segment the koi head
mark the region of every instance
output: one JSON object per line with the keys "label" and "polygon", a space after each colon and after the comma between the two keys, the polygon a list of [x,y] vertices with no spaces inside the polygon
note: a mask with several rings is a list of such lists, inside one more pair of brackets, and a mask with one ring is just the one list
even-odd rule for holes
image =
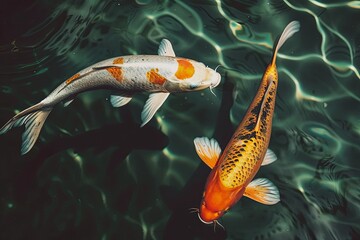
{"label": "koi head", "polygon": [[221,80],[221,75],[213,69],[206,67],[205,70],[204,78],[200,81],[191,81],[189,85],[190,91],[202,90],[208,88],[211,90],[219,85]]}
{"label": "koi head", "polygon": [[222,217],[230,208],[237,200],[237,191],[232,189],[227,189],[223,188],[222,184],[218,176],[218,173],[214,167],[211,173],[210,172],[202,198],[198,214],[200,221],[206,224],[217,224],[218,219]]}
{"label": "koi head", "polygon": [[206,224],[211,224],[216,222],[217,220],[218,219],[224,215],[225,211],[221,210],[217,210],[215,211],[208,208],[207,207],[205,202],[203,199],[198,215],[200,221]]}
{"label": "koi head", "polygon": [[189,60],[178,60],[179,64],[179,68],[175,74],[175,78],[168,81],[165,87],[170,92],[186,92],[203,90],[207,88],[211,90],[219,85],[221,79],[221,75],[217,72],[211,68],[205,67],[205,65],[201,63]]}

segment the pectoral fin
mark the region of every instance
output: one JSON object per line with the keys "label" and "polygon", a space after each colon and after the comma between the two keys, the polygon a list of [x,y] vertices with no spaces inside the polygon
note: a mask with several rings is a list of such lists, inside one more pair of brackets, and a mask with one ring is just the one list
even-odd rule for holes
{"label": "pectoral fin", "polygon": [[216,164],[219,158],[221,151],[221,149],[218,143],[215,139],[209,139],[205,137],[201,137],[200,139],[199,137],[194,139],[194,143],[196,150],[197,153],[200,158],[206,164],[212,169]]}
{"label": "pectoral fin", "polygon": [[146,103],[141,114],[142,123],[141,126],[142,127],[147,123],[149,122],[156,112],[166,100],[170,93],[166,93],[160,92],[159,93],[155,93],[151,94]]}
{"label": "pectoral fin", "polygon": [[162,39],[162,41],[160,43],[158,51],[158,55],[165,56],[170,56],[175,57],[175,54],[170,41],[166,39]]}
{"label": "pectoral fin", "polygon": [[279,192],[276,186],[269,180],[265,178],[260,178],[253,180],[246,188],[244,194],[244,196],[248,197],[251,199],[256,201],[267,205],[271,205],[275,204],[280,201],[280,197]]}
{"label": "pectoral fin", "polygon": [[272,163],[277,160],[277,156],[276,155],[272,150],[268,149],[266,152],[264,159],[261,165],[262,166],[264,166]]}
{"label": "pectoral fin", "polygon": [[113,107],[120,107],[125,105],[131,101],[132,97],[128,96],[121,96],[115,95],[111,95],[110,97],[110,101]]}

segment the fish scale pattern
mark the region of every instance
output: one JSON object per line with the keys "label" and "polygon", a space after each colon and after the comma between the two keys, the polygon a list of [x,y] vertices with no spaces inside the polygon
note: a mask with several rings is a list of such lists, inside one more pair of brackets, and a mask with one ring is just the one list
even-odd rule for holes
{"label": "fish scale pattern", "polygon": [[226,159],[220,166],[221,169],[220,174],[220,178],[222,183],[225,187],[232,188],[238,187],[244,185],[245,183],[257,170],[256,166],[262,155],[265,143],[265,138],[261,136],[257,136],[256,133],[254,137],[247,140],[238,140],[237,139],[238,143],[233,145],[227,152],[225,155]]}
{"label": "fish scale pattern", "polygon": [[[253,102],[248,110],[245,118],[237,130],[232,138],[231,143],[227,144],[231,147],[226,149],[220,161],[220,180],[224,187],[231,188],[242,187],[246,182],[254,176],[258,170],[261,164],[259,161],[262,161],[267,149],[268,140],[272,129],[267,126],[271,126],[272,118],[272,114],[274,110],[275,102],[274,96],[276,96],[277,84],[277,71],[269,66],[264,75],[257,94]],[[257,122],[259,122],[259,125],[257,129]]]}

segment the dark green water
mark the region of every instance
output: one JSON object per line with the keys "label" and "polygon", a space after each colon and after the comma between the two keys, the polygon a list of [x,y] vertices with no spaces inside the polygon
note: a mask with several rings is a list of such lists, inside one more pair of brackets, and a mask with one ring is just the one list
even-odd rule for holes
{"label": "dark green water", "polygon": [[[125,107],[118,109],[112,107],[108,100],[110,91],[99,91],[82,94],[67,108],[59,104],[50,115],[33,149],[24,156],[20,156],[22,128],[15,129],[0,137],[0,239],[264,239],[360,239],[360,119],[359,105],[360,99],[360,2],[312,0],[226,1],[156,1],[148,0],[126,1],[36,1],[14,0],[3,2],[0,12],[1,25],[0,52],[0,121],[2,125],[16,113],[40,101],[63,81],[82,69],[101,60],[117,56],[133,54],[155,54],[162,38],[170,39],[177,55],[200,61],[213,68],[221,64],[222,83],[215,89],[216,97],[207,90],[201,92],[171,95],[149,124],[140,130],[140,112],[148,95],[140,94]],[[268,178],[278,186],[282,201],[274,206],[265,206],[243,197],[221,220],[226,231],[202,224],[188,209],[199,205],[205,181],[210,170],[197,158],[192,141],[197,136],[215,137],[223,148],[243,116],[255,93],[263,72],[271,57],[272,45],[285,26],[292,20],[299,20],[302,28],[282,48],[277,62],[279,73],[279,86],[270,147],[278,156],[278,161],[260,169],[257,176]]]}

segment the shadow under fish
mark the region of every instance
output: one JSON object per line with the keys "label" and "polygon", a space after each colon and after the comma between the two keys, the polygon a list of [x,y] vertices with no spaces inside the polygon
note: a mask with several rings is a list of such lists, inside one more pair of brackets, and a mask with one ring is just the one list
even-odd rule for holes
{"label": "shadow under fish", "polygon": [[73,149],[77,152],[85,151],[91,149],[96,154],[114,148],[112,155],[107,161],[106,172],[107,176],[105,185],[111,188],[110,183],[115,177],[117,167],[134,149],[153,150],[160,150],[166,147],[168,143],[168,137],[158,129],[151,126],[142,127],[129,120],[123,123],[106,125],[100,128],[89,131],[73,136],[60,137],[48,143],[39,146],[39,150],[37,154],[32,154],[24,156],[14,160],[9,167],[9,172],[5,177],[8,185],[13,186],[14,192],[12,193],[15,201],[22,199],[31,193],[32,189],[38,188],[37,183],[37,176],[40,169],[46,161],[55,155],[69,149]]}
{"label": "shadow under fish", "polygon": [[[224,229],[220,227],[213,228],[203,224],[198,218],[197,214],[191,213],[189,209],[196,207],[201,200],[204,186],[208,176],[211,170],[205,164],[200,164],[189,180],[181,191],[177,193],[169,186],[162,186],[160,190],[164,201],[172,212],[172,213],[164,231],[164,239],[168,240],[181,239],[226,239],[227,235]],[[228,139],[232,136],[234,129],[229,117],[230,110],[233,103],[233,93],[234,85],[225,75],[225,79],[222,91],[223,91],[221,103],[221,107],[219,111],[215,132],[213,137],[219,139],[219,144],[223,147],[225,147]]]}

